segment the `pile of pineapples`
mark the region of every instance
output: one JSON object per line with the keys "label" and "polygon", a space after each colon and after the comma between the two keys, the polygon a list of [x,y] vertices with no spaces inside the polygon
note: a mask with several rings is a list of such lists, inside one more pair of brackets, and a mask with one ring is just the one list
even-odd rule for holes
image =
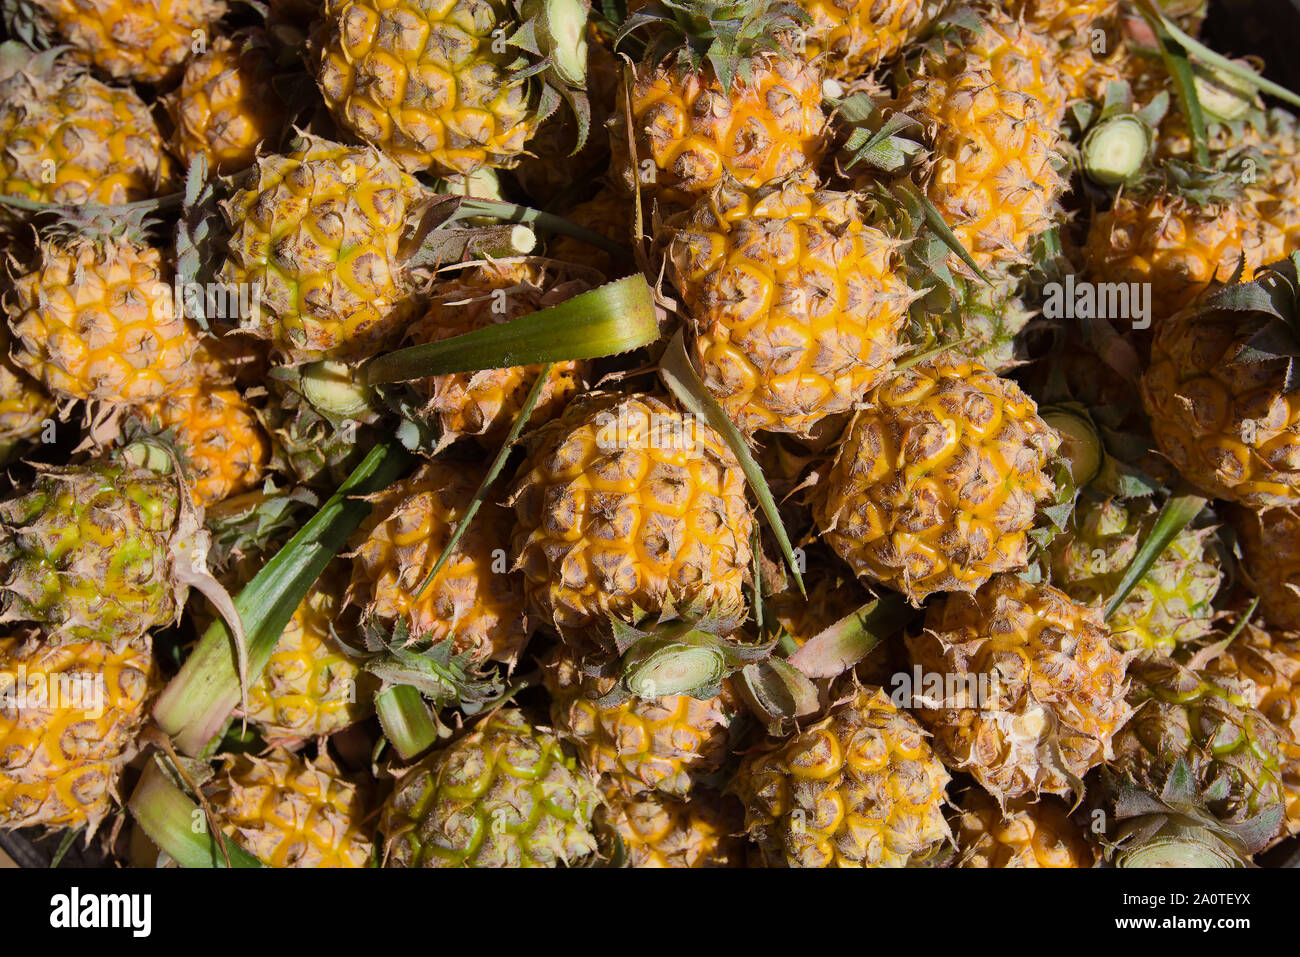
{"label": "pile of pineapples", "polygon": [[1103,0],[608,0],[273,0],[255,10],[214,0],[4,0],[0,62],[0,234],[6,254],[0,363],[0,829],[91,845],[132,866],[1237,867],[1284,862],[1300,830],[1300,158],[1291,94],[1199,42],[1206,3]]}

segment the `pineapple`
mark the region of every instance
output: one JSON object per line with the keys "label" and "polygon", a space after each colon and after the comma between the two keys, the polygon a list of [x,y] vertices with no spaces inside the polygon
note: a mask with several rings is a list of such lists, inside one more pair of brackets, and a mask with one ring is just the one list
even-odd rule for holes
{"label": "pineapple", "polygon": [[830,470],[814,489],[814,515],[825,540],[860,576],[887,584],[918,604],[931,593],[958,589],[972,592],[994,575],[1024,566],[1028,557],[1028,533],[1034,525],[1036,504],[1054,492],[1045,468],[1058,443],[1057,435],[1038,417],[1035,405],[1018,386],[953,353],[945,353],[888,378],[869,395],[847,429]]}
{"label": "pineapple", "polygon": [[[1180,532],[1107,620],[1112,639],[1121,650],[1135,650],[1144,656],[1170,656],[1180,646],[1204,637],[1212,628],[1214,611],[1211,605],[1223,577],[1207,542],[1211,531],[1186,528]],[[1054,538],[1048,551],[1052,582],[1076,601],[1100,609],[1115,592],[1125,572],[1154,525],[1159,509],[1150,500],[1084,499],[1077,503],[1066,532]]]}
{"label": "pineapple", "polygon": [[336,633],[347,579],[336,564],[325,571],[296,608],[262,674],[249,684],[247,718],[260,726],[269,741],[290,742],[329,735],[368,717],[373,712],[373,695],[379,683],[353,660],[342,646]]}
{"label": "pineapple", "polygon": [[0,640],[0,829],[45,825],[49,827],[88,827],[92,831],[110,810],[122,767],[133,755],[135,735],[146,719],[145,706],[161,684],[147,637],[113,646],[94,641],[53,644],[36,635],[13,634]]}
{"label": "pineapple", "polygon": [[206,507],[233,495],[255,489],[260,485],[269,457],[269,443],[255,411],[236,388],[223,386],[201,379],[182,385],[162,398],[142,406],[136,414],[148,432],[171,438],[189,480],[192,498],[197,506]]}
{"label": "pineapple", "polygon": [[1300,833],[1300,637],[1293,633],[1271,633],[1247,624],[1245,629],[1210,666],[1213,672],[1241,680],[1251,704],[1271,722],[1278,734],[1281,765],[1281,785],[1286,808],[1285,827],[1290,834]]}
{"label": "pineapple", "polygon": [[520,711],[510,709],[491,713],[464,737],[437,751],[402,775],[384,808],[378,827],[384,840],[384,864],[391,867],[549,867],[579,864],[596,854],[597,844],[592,821],[601,800],[593,782],[566,757],[558,739],[546,730],[531,726]]}
{"label": "pineapple", "polygon": [[1114,75],[1120,14],[1120,0],[1015,0],[1004,5],[1008,14],[1021,18],[1031,29],[1054,40],[1058,46],[1052,56],[1069,99],[1091,98],[1104,101],[1106,82]]}
{"label": "pineapple", "polygon": [[9,301],[13,361],[57,397],[139,405],[161,398],[191,376],[191,362],[199,345],[196,329],[176,307],[169,267],[161,250],[144,243],[142,221],[128,213],[109,230],[101,222],[86,223],[81,233],[75,220],[46,232],[38,247],[38,262],[33,270],[15,278]]}
{"label": "pineapple", "polygon": [[[947,22],[898,93],[892,107],[918,120],[929,133],[930,159],[921,172],[922,186],[962,246],[985,273],[998,278],[1031,262],[1035,241],[1063,218],[1058,202],[1068,183],[1059,171],[1061,139],[1059,128],[1067,96],[1051,67],[1052,40],[1001,14],[990,10],[975,24]],[[953,258],[953,267],[964,274],[969,267]]]}
{"label": "pineapple", "polygon": [[746,829],[769,866],[812,867],[900,867],[924,865],[942,853],[953,839],[943,813],[949,776],[912,716],[897,709],[881,689],[856,688],[821,720],[788,739],[767,745],[746,757],[731,787],[745,805]]}
{"label": "pineapple", "polygon": [[1256,148],[1264,166],[1265,175],[1248,189],[1255,216],[1270,223],[1271,227],[1282,235],[1283,248],[1286,256],[1300,249],[1300,214],[1297,210],[1297,199],[1300,195],[1300,132],[1297,128],[1297,119],[1292,113],[1279,109],[1269,111],[1264,121],[1260,142]]}
{"label": "pineapple", "polygon": [[583,676],[576,661],[560,648],[545,662],[543,676],[551,701],[551,714],[556,734],[574,747],[582,767],[603,778],[607,791],[618,791],[634,796],[646,791],[685,799],[698,778],[717,772],[727,759],[730,742],[729,724],[738,709],[736,700],[725,686],[723,693],[709,700],[699,700],[683,695],[669,695],[647,700],[633,698],[618,705],[604,706],[595,698],[611,683]]}
{"label": "pineapple", "polygon": [[1125,677],[1129,656],[1115,648],[1098,614],[1048,585],[1033,585],[1016,576],[1001,575],[973,594],[951,594],[928,608],[924,630],[907,638],[908,650],[920,684],[913,688],[914,707],[921,722],[934,734],[934,748],[950,768],[970,773],[1000,804],[1029,795],[1081,793],[1083,774],[1113,757],[1112,742],[1132,711],[1124,700],[1128,687]]}
{"label": "pineapple", "polygon": [[1244,260],[1243,280],[1250,280],[1262,265],[1282,255],[1285,238],[1271,221],[1257,218],[1240,186],[1231,175],[1195,171],[1170,162],[1163,167],[1168,184],[1154,181],[1118,196],[1111,208],[1092,217],[1084,252],[1088,277],[1096,282],[1149,283],[1152,314],[1158,328],[1177,311],[1193,304],[1217,280],[1226,281]]}
{"label": "pineapple", "polygon": [[[400,6],[373,0],[325,0],[324,11],[327,27],[321,44],[318,82],[322,95],[341,127],[381,149],[410,173],[430,168],[441,174],[469,174],[485,167],[508,168],[518,163],[530,139],[561,96],[573,103],[586,71],[585,8],[580,3],[552,1],[516,5],[506,0],[415,0]],[[500,41],[522,29],[531,31],[531,41],[547,53],[540,76],[520,50]],[[575,107],[575,112],[585,117],[586,104]],[[538,79],[545,80],[546,90],[538,93]]]}
{"label": "pineapple", "polygon": [[167,82],[180,72],[182,62],[190,55],[196,34],[210,34],[213,25],[225,12],[226,4],[221,0],[27,0],[43,14],[53,28],[70,46],[102,72],[115,79],[154,84]]}
{"label": "pineapple", "polygon": [[818,57],[817,63],[827,77],[836,80],[854,80],[897,56],[926,33],[946,4],[942,0],[798,0],[811,22],[803,26],[805,48],[809,58]]}
{"label": "pineapple", "polygon": [[704,0],[690,3],[668,0],[643,6],[624,26],[623,36],[645,25],[653,30],[646,55],[635,64],[629,91],[622,84],[610,128],[613,173],[628,192],[643,185],[662,206],[686,206],[728,178],[752,188],[819,163],[827,146],[827,120],[822,110],[821,72],[817,65],[796,54],[790,47],[800,26],[775,0],[756,0],[752,7],[739,12],[734,4]]}
{"label": "pineapple", "polygon": [[38,383],[11,362],[8,356],[9,337],[7,327],[0,321],[0,464],[4,464],[13,453],[31,439],[44,431],[57,413],[57,404]]}
{"label": "pineapple", "polygon": [[731,807],[721,802],[730,800],[698,792],[688,801],[656,793],[647,793],[633,799],[616,792],[607,792],[599,822],[610,835],[624,866],[634,868],[709,868],[742,866],[744,841],[737,836],[740,821],[732,820]]}
{"label": "pineapple", "polygon": [[849,411],[889,372],[900,349],[897,338],[915,294],[899,276],[902,242],[860,221],[856,195],[818,189],[806,173],[753,191],[723,182],[673,226],[668,261],[693,326],[695,362],[707,387],[742,430],[784,431],[805,435],[827,416]]}
{"label": "pineapple", "polygon": [[222,771],[210,787],[208,802],[223,832],[266,865],[275,868],[356,868],[368,866],[373,853],[366,816],[365,793],[342,776],[325,755],[314,762],[276,747],[263,756],[243,754],[224,757]]}
{"label": "pineapple", "polygon": [[349,147],[304,134],[285,154],[262,157],[245,178],[245,185],[221,205],[231,231],[226,259],[217,275],[220,282],[255,289],[260,297],[241,318],[244,331],[270,342],[291,366],[326,358],[362,358],[397,339],[411,310],[408,283],[401,256],[403,232],[417,216],[422,188],[391,159],[372,148]]}
{"label": "pineapple", "polygon": [[1269,624],[1277,628],[1289,630],[1300,630],[1300,511],[1293,507],[1275,507],[1255,511],[1236,507],[1230,513],[1242,554],[1241,567],[1253,591],[1259,596],[1262,613]]}
{"label": "pineapple", "polygon": [[475,661],[514,662],[529,638],[519,578],[508,571],[505,550],[510,534],[510,513],[487,497],[452,555],[425,589],[420,590],[442,553],[456,525],[463,520],[483,475],[483,469],[437,459],[376,497],[372,514],[352,538],[352,576],[348,602],[364,606],[365,614],[390,629],[405,627],[411,637],[438,642],[450,640],[456,653],[469,653]]}
{"label": "pineapple", "polygon": [[181,84],[162,100],[175,126],[170,145],[187,167],[199,155],[205,156],[213,173],[226,176],[252,165],[260,146],[277,139],[287,123],[287,111],[272,83],[275,67],[269,47],[260,33],[254,32],[233,37],[216,37],[208,51],[188,61]]}
{"label": "pineapple", "polygon": [[1300,314],[1296,264],[1288,261],[1269,267],[1256,281],[1217,292],[1203,303],[1158,327],[1142,382],[1142,396],[1159,449],[1188,481],[1214,496],[1254,508],[1300,503],[1300,407],[1291,385],[1291,356],[1300,355],[1300,342],[1290,328]]}
{"label": "pineapple", "polygon": [[[585,282],[555,282],[538,263],[528,260],[498,260],[469,268],[457,277],[437,284],[424,317],[409,328],[408,339],[414,344],[438,341],[511,320],[557,304],[587,289]],[[423,411],[437,419],[441,432],[439,444],[447,444],[462,436],[474,436],[490,447],[498,447],[510,430],[543,366],[517,366],[438,376],[414,382],[415,389],[428,400]],[[591,364],[584,361],[555,362],[528,422],[535,425],[553,419],[574,395],[585,388]]]}
{"label": "pineapple", "polygon": [[1181,760],[1190,769],[1196,789],[1212,815],[1223,824],[1241,825],[1267,814],[1281,815],[1283,799],[1279,735],[1267,718],[1254,708],[1249,685],[1229,676],[1190,670],[1170,660],[1135,663],[1131,669],[1133,717],[1114,739],[1114,756],[1103,772],[1107,789],[1115,789],[1120,782],[1131,781],[1148,793],[1160,793]]}
{"label": "pineapple", "polygon": [[164,190],[171,171],[161,136],[147,106],[132,89],[109,87],[61,59],[57,50],[39,56],[16,44],[0,46],[0,194],[41,202],[68,204],[95,203],[111,205],[146,199]]}
{"label": "pineapple", "polygon": [[0,589],[2,620],[29,620],[46,627],[57,642],[101,641],[111,643],[133,640],[150,629],[177,620],[190,579],[206,555],[207,541],[194,510],[183,506],[179,481],[133,463],[126,452],[83,465],[41,471],[25,490],[0,502],[0,564],[8,573]]}
{"label": "pineapple", "polygon": [[667,609],[701,606],[730,610],[744,604],[743,588],[749,579],[753,518],[745,498],[745,478],[733,453],[714,429],[677,411],[662,399],[646,394],[588,393],[575,400],[561,417],[537,431],[528,459],[520,467],[510,501],[517,515],[512,546],[515,567],[522,570],[529,607],[539,620],[553,626],[567,642],[609,644],[605,635],[596,633],[612,619],[635,624],[640,615],[656,616]]}
{"label": "pineapple", "polygon": [[1048,797],[1032,802],[1022,798],[1008,802],[1005,810],[981,788],[970,788],[963,797],[956,826],[958,844],[961,849],[960,868],[1085,868],[1093,866],[1094,854],[1080,827],[1070,820],[1067,808],[1060,802]]}

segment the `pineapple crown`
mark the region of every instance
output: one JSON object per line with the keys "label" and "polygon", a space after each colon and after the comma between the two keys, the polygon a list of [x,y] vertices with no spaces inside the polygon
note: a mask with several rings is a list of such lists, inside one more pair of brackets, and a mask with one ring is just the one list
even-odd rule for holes
{"label": "pineapple crown", "polygon": [[1300,388],[1300,369],[1296,366],[1300,355],[1300,251],[1286,259],[1265,267],[1252,281],[1228,286],[1207,297],[1198,309],[1242,313],[1242,325],[1249,334],[1242,347],[1232,359],[1234,363],[1255,365],[1269,363],[1278,365],[1282,370],[1281,393],[1288,396]]}
{"label": "pineapple crown", "polygon": [[725,90],[729,92],[736,79],[748,82],[752,73],[752,59],[760,54],[783,51],[792,42],[791,33],[798,37],[811,17],[796,5],[778,0],[752,0],[748,2],[718,2],[714,0],[655,0],[624,22],[616,37],[616,45],[621,45],[634,32],[648,26],[654,33],[645,48],[645,57],[656,64],[674,58],[677,69],[683,72],[699,70],[706,62],[711,67]]}

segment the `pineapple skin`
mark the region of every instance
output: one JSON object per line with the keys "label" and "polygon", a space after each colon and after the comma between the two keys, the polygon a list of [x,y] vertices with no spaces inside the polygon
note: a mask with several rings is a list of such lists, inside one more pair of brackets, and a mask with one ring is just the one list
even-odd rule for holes
{"label": "pineapple skin", "polygon": [[955,827],[961,854],[957,866],[965,868],[1087,868],[1093,865],[1095,854],[1080,828],[1071,821],[1064,804],[1049,798],[1032,801],[1021,799],[1007,802],[1005,810],[981,788],[970,788],[963,797]]}
{"label": "pineapple skin", "polygon": [[519,468],[509,503],[515,511],[512,553],[514,566],[522,571],[530,613],[556,629],[565,641],[585,654],[592,640],[599,645],[606,637],[593,628],[613,616],[633,624],[640,615],[704,605],[723,609],[744,605],[743,587],[749,578],[753,518],[745,498],[745,479],[738,462],[719,434],[699,420],[689,420],[661,399],[647,394],[586,393],[570,404],[564,415],[539,429],[528,459]]}
{"label": "pineapple skin", "polygon": [[1300,597],[1294,589],[1300,588],[1300,514],[1295,507],[1277,507],[1254,510],[1234,507],[1229,514],[1237,533],[1242,555],[1242,569],[1254,592],[1259,596],[1262,612],[1269,624],[1279,629],[1300,630]]}
{"label": "pineapple skin", "polygon": [[751,191],[724,184],[702,199],[672,229],[667,259],[694,329],[693,350],[703,381],[737,425],[748,432],[760,429],[806,435],[826,417],[851,410],[890,370],[899,351],[898,336],[914,294],[899,275],[901,241],[859,221],[858,198],[851,193],[817,189],[807,173]]}
{"label": "pineapple skin", "polygon": [[729,788],[745,805],[745,826],[750,839],[758,844],[769,867],[917,867],[936,857],[952,839],[943,811],[949,776],[913,717],[898,710],[880,688],[857,688],[820,721],[784,741],[766,745],[746,758]]}
{"label": "pineapple skin", "polygon": [[[38,636],[18,635],[0,638],[0,829],[43,825],[54,829],[86,825],[92,832],[110,810],[117,793],[117,782],[123,765],[133,755],[135,735],[145,720],[145,707],[161,683],[147,637],[113,645],[96,641],[54,644]],[[92,696],[79,702],[50,697],[56,688],[68,688],[74,680],[80,693]]]}
{"label": "pineapple skin", "polygon": [[339,124],[364,140],[381,148],[409,173],[429,169],[440,174],[470,174],[482,168],[508,168],[516,165],[538,125],[528,83],[518,82],[510,65],[516,54],[508,48],[495,53],[493,31],[513,20],[511,5],[503,0],[411,0],[398,4],[367,0],[326,0],[324,15],[329,26],[321,51],[317,85]]}
{"label": "pineapple skin", "polygon": [[921,38],[943,10],[945,3],[939,0],[854,0],[800,0],[799,5],[808,15],[812,23],[803,25],[805,49],[809,59],[820,57],[817,62],[827,77],[836,80],[852,80],[895,58],[907,47]]}
{"label": "pineapple skin", "polygon": [[741,821],[733,809],[734,799],[697,791],[688,801],[658,793],[646,793],[632,799],[616,791],[608,791],[597,821],[603,831],[610,834],[624,855],[623,865],[632,868],[702,868],[741,867],[744,860],[744,839],[739,836]]}
{"label": "pineapple skin", "polygon": [[1131,715],[1126,677],[1130,656],[1116,649],[1097,613],[1050,586],[1031,584],[1014,575],[1001,575],[973,594],[953,593],[929,606],[924,630],[906,639],[911,662],[924,676],[969,676],[979,680],[945,688],[936,698],[921,688],[914,689],[914,710],[919,720],[934,734],[934,748],[950,768],[969,773],[999,801],[1044,794],[1066,795],[1075,791],[1086,772],[1112,758],[1112,740]]}
{"label": "pineapple skin", "polygon": [[242,754],[224,758],[224,765],[207,798],[222,830],[240,846],[271,868],[365,868],[372,858],[372,843],[368,835],[364,792],[340,775],[327,758],[312,761],[276,747],[264,756]]}
{"label": "pineapple skin", "polygon": [[476,663],[488,660],[514,662],[528,639],[521,582],[503,566],[511,525],[509,511],[486,499],[453,554],[421,595],[415,593],[435,566],[456,525],[463,518],[482,479],[482,470],[452,462],[432,461],[422,466],[415,474],[377,496],[372,514],[353,536],[352,579],[348,601],[391,628],[404,621],[412,638],[421,637],[436,642],[452,640],[455,653],[468,653]]}
{"label": "pineapple skin", "polygon": [[1034,524],[1036,504],[1050,495],[1054,486],[1044,469],[1060,441],[1038,415],[1036,406],[1016,385],[961,357],[948,352],[890,377],[870,393],[846,431],[829,472],[814,490],[814,516],[824,539],[862,578],[890,585],[916,604],[935,592],[976,589],[995,574],[1025,566],[1028,553],[1028,532]]}
{"label": "pineapple skin", "polygon": [[601,799],[593,781],[565,755],[558,739],[546,730],[531,726],[519,711],[509,709],[491,714],[466,736],[437,751],[403,775],[386,804],[378,827],[384,839],[384,864],[388,867],[551,867],[576,864],[596,854],[597,844],[592,822]]}

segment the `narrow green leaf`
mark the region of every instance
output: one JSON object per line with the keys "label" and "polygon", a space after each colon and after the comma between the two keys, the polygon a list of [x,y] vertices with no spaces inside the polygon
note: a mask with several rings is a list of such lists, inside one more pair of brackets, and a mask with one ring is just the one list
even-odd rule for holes
{"label": "narrow green leaf", "polygon": [[171,780],[158,764],[159,758],[155,757],[148,762],[128,803],[130,813],[153,844],[184,868],[262,868],[264,864],[228,838],[224,840],[224,851],[207,826],[207,819],[199,805]]}
{"label": "narrow green leaf", "polygon": [[1184,493],[1172,495],[1163,505],[1149,534],[1126,569],[1116,590],[1105,606],[1103,617],[1108,619],[1123,602],[1133,588],[1150,570],[1169,545],[1178,535],[1205,507],[1207,500],[1202,496]]}

